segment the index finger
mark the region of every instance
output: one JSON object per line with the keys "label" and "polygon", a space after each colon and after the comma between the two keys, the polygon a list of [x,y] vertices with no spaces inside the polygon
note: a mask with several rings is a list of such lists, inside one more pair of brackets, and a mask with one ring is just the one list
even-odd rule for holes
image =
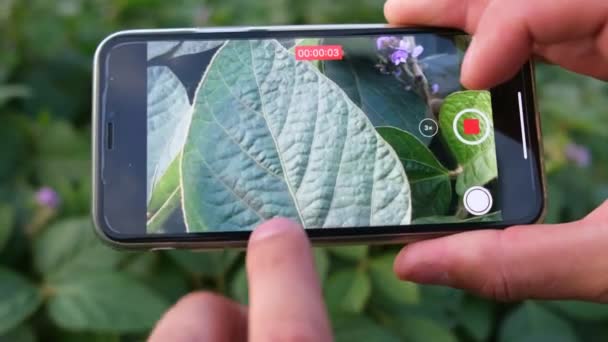
{"label": "index finger", "polygon": [[331,341],[331,334],[328,320],[322,297],[322,293],[314,265],[310,244],[304,231],[300,226],[290,220],[278,218],[264,223],[253,232],[247,249],[247,271],[249,282],[249,300],[250,304],[249,327],[249,337],[252,342],[271,341]]}

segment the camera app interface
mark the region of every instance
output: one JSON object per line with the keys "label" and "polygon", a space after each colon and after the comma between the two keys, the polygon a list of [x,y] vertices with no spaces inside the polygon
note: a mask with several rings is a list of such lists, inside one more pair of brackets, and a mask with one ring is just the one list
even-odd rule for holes
{"label": "camera app interface", "polygon": [[279,216],[293,219],[306,228],[347,228],[490,221],[499,221],[502,217],[493,202],[496,190],[497,168],[490,92],[465,90],[459,83],[460,67],[469,36],[421,34],[296,39],[157,41],[147,43],[147,228],[149,233],[217,232],[251,230],[265,220]]}

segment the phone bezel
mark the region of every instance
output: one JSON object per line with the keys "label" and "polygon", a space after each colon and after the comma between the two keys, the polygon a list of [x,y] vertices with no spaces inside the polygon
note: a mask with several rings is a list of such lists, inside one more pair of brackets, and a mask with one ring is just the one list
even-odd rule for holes
{"label": "phone bezel", "polygon": [[[106,241],[115,246],[127,248],[216,248],[244,246],[251,232],[247,231],[231,232],[215,232],[155,235],[145,233],[145,216],[142,220],[144,233],[124,234],[112,229],[108,222],[104,208],[104,200],[121,200],[116,196],[109,199],[106,195],[102,169],[109,159],[104,152],[106,118],[101,107],[102,103],[100,91],[108,87],[101,75],[112,66],[107,65],[109,52],[114,47],[123,43],[144,40],[229,39],[367,35],[420,33],[465,34],[460,31],[441,28],[416,28],[381,25],[341,25],[295,26],[183,29],[122,31],[109,36],[99,46],[95,55],[93,89],[93,218],[97,232]],[[306,229],[313,242],[319,243],[382,242],[404,242],[464,231],[492,228],[502,228],[513,225],[537,222],[542,219],[545,209],[545,183],[543,177],[543,166],[541,157],[540,122],[536,108],[533,66],[531,62],[526,64],[514,79],[492,90],[495,127],[496,132],[503,132],[513,140],[518,147],[507,147],[497,143],[497,157],[499,164],[499,184],[507,183],[511,177],[518,180],[527,179],[530,186],[509,197],[505,203],[522,202],[529,208],[529,213],[517,218],[506,218],[502,222],[480,223],[451,223],[447,224],[323,229]],[[521,139],[519,119],[513,124],[513,118],[499,115],[501,111],[509,112],[508,107],[514,108],[514,103],[506,104],[495,94],[506,93],[509,98],[518,91],[522,92],[525,111],[526,134],[529,160],[524,161],[504,156],[521,154]],[[504,168],[510,168],[510,173],[504,173]],[[114,141],[121,141],[121,137],[115,137]]]}

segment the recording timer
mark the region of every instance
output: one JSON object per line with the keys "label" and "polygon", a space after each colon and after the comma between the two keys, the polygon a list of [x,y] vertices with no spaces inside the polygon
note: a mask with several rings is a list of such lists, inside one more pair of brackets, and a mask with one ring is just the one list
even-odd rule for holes
{"label": "recording timer", "polygon": [[316,46],[296,46],[295,50],[295,54],[296,60],[306,61],[323,60],[341,60],[343,57],[343,49],[341,45],[318,45]]}

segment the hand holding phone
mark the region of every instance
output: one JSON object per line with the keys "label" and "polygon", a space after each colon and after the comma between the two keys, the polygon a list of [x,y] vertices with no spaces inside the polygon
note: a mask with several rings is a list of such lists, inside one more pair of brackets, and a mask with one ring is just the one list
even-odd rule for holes
{"label": "hand holding phone", "polygon": [[538,126],[530,65],[526,65],[513,80],[487,91],[464,90],[459,82],[460,64],[470,38],[457,30],[390,28],[379,26],[326,26],[127,32],[116,35],[102,43],[96,57],[95,148],[95,219],[102,236],[123,247],[186,248],[242,246],[255,226],[272,217],[283,216],[300,223],[315,242],[369,242],[408,241],[474,228],[502,227],[539,220],[544,207],[544,191],[539,154]]}

